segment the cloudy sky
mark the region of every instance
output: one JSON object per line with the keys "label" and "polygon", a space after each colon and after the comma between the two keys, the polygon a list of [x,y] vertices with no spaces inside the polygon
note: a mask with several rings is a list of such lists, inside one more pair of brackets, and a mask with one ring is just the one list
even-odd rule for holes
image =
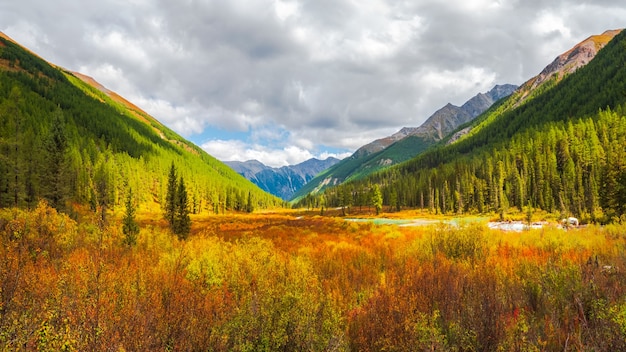
{"label": "cloudy sky", "polygon": [[418,127],[428,116],[448,102],[458,105],[499,83],[519,84],[538,73],[559,54],[591,35],[626,26],[626,2],[622,0],[442,0],[97,0],[1,0],[0,5],[0,30],[51,62],[88,75],[143,108],[158,119],[220,160],[259,160],[272,166],[298,163],[312,157],[346,156],[365,143],[392,134],[404,126]]}

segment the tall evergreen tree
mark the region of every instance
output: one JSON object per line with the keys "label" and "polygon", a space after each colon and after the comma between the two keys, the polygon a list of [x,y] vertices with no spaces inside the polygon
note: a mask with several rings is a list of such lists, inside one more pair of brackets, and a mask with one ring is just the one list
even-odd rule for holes
{"label": "tall evergreen tree", "polygon": [[135,219],[135,215],[136,209],[133,200],[133,193],[131,188],[128,193],[125,206],[126,206],[125,214],[123,220],[123,232],[125,236],[124,241],[125,245],[134,246],[136,243],[138,234],[140,229]]}
{"label": "tall evergreen tree", "polygon": [[19,202],[20,191],[20,152],[21,116],[19,108],[21,97],[20,89],[16,86],[14,86],[7,97],[0,104],[0,207],[11,205],[17,207]]}
{"label": "tall evergreen tree", "polygon": [[5,113],[9,119],[13,120],[13,128],[14,138],[12,150],[13,154],[12,161],[13,165],[12,176],[12,198],[14,207],[18,207],[20,202],[20,160],[20,154],[21,142],[20,138],[21,130],[21,119],[19,108],[21,97],[21,90],[15,85],[11,90],[10,95],[8,100],[9,104]]}
{"label": "tall evergreen tree", "polygon": [[50,205],[58,210],[62,210],[67,196],[67,189],[65,181],[67,161],[66,155],[68,146],[68,142],[65,130],[62,111],[58,108],[53,114],[52,125],[48,137],[44,145],[46,156],[46,172],[43,173],[43,179],[42,186],[44,189],[44,197],[49,201]]}
{"label": "tall evergreen tree", "polygon": [[165,206],[165,218],[170,226],[170,227],[174,227],[174,220],[176,211],[177,191],[178,184],[177,183],[177,171],[173,162],[168,175],[168,180],[166,193]]}
{"label": "tall evergreen tree", "polygon": [[173,226],[172,228],[174,233],[178,235],[179,239],[186,239],[189,234],[191,226],[191,222],[189,214],[188,197],[184,181],[181,176],[176,193],[175,211],[174,218]]}
{"label": "tall evergreen tree", "polygon": [[251,192],[248,192],[247,202],[246,207],[246,212],[251,213],[254,211],[254,208],[252,200]]}

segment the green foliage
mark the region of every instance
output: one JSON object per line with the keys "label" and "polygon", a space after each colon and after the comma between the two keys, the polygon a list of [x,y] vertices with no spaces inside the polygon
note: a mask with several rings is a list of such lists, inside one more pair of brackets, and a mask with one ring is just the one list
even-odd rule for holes
{"label": "green foliage", "polygon": [[[68,72],[61,71],[9,41],[0,37],[0,59],[4,64],[0,69],[0,194],[0,207],[15,206],[34,208],[38,199],[47,199],[56,209],[65,209],[66,204],[88,204],[94,209],[103,205],[110,209],[124,204],[124,195],[132,187],[139,206],[164,207],[167,195],[166,183],[169,166],[175,162],[179,167],[179,176],[185,176],[195,212],[244,211],[247,205],[245,195],[249,194],[252,208],[264,209],[283,206],[282,200],[267,194],[240,175],[164,126],[141,110],[117,101]],[[227,198],[241,201],[226,203]]]}
{"label": "green foliage", "polygon": [[375,209],[376,211],[376,215],[379,215],[381,210],[382,210],[383,201],[381,192],[379,186],[376,184],[374,184],[370,192],[371,192],[370,200],[371,204]]}
{"label": "green foliage", "polygon": [[450,259],[457,260],[463,260],[474,261],[483,258],[487,252],[486,239],[483,232],[484,225],[478,224],[473,226],[469,226],[461,230],[455,229],[450,225],[442,225],[436,229],[433,235],[431,245],[434,254],[441,253]]}
{"label": "green foliage", "polygon": [[172,228],[173,226],[176,213],[177,191],[178,184],[177,182],[178,178],[176,168],[173,162],[168,175],[165,204],[165,218]]}
{"label": "green foliage", "polygon": [[187,199],[188,195],[183,178],[181,177],[179,181],[175,196],[176,201],[174,205],[175,205],[175,211],[172,225],[172,229],[175,234],[178,235],[179,239],[185,239],[188,237],[191,227],[191,222],[189,214],[190,213]]}
{"label": "green foliage", "polygon": [[364,155],[354,155],[339,162],[316,176],[296,192],[292,198],[291,203],[299,203],[308,193],[317,193],[327,188],[325,180],[331,178],[339,182],[360,180],[374,173],[408,160],[422,152],[435,144],[435,142],[427,138],[419,136],[409,136],[404,139],[395,143],[384,149],[378,152]]}
{"label": "green foliage", "polygon": [[254,207],[251,193],[249,191],[248,194],[246,206],[246,211],[247,213],[251,213],[254,211]]}
{"label": "green foliage", "polygon": [[44,198],[48,200],[53,207],[58,210],[63,210],[66,197],[67,197],[67,184],[65,180],[67,176],[67,153],[68,143],[64,125],[62,112],[58,109],[53,114],[51,130],[45,142],[44,146],[46,154],[45,159],[46,164],[45,167],[46,171],[43,175],[44,194]]}
{"label": "green foliage", "polygon": [[191,228],[190,209],[188,202],[188,193],[182,176],[178,178],[175,165],[172,163],[168,177],[166,198],[165,205],[165,219],[173,233],[183,240],[187,238]]}
{"label": "green foliage", "polygon": [[132,189],[133,188],[129,189],[125,205],[125,213],[122,222],[123,227],[122,229],[125,236],[124,239],[124,243],[129,246],[135,246],[137,241],[137,237],[139,233],[140,229],[135,219],[136,210],[133,196]]}
{"label": "green foliage", "polygon": [[525,206],[532,204],[533,208],[568,216],[575,216],[584,221],[618,221],[626,212],[626,131],[626,60],[626,31],[617,36],[588,64],[559,82],[550,83],[519,105],[519,96],[515,95],[495,106],[477,120],[477,125],[469,136],[451,145],[440,145],[403,164],[372,175],[365,179],[346,183],[327,190],[325,195],[330,205],[337,205],[345,188],[355,189],[355,200],[373,184],[379,185],[386,205],[397,206],[398,202],[410,207],[419,207],[442,213],[497,212],[504,218],[510,209],[522,212]]}

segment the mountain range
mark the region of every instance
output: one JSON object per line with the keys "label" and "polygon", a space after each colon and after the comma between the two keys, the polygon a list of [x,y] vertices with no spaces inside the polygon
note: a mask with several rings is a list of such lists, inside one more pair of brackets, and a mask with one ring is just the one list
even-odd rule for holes
{"label": "mountain range", "polygon": [[460,106],[456,106],[449,103],[434,113],[419,127],[404,127],[396,133],[390,136],[376,140],[360,148],[347,158],[321,173],[294,194],[294,201],[310,192],[318,192],[329,186],[336,185],[348,180],[362,178],[372,173],[410,159],[438,142],[461,125],[469,122],[493,105],[497,101],[509,95],[518,88],[514,84],[497,85],[485,93],[479,93]]}
{"label": "mountain range", "polygon": [[[504,111],[520,106],[526,101],[540,94],[559,83],[563,78],[589,63],[595,56],[621,30],[609,30],[599,35],[593,35],[579,43],[569,50],[558,56],[537,75],[518,87],[509,84],[495,87],[487,93],[480,93],[459,107],[448,104],[437,111],[420,126],[416,128],[405,127],[391,136],[377,140],[360,148],[351,156],[321,173],[297,192],[292,200],[296,202],[309,193],[314,194],[330,186],[335,186],[347,181],[361,179],[373,173],[408,160],[418,155],[439,143],[451,144],[469,134],[473,134],[481,128],[479,122],[487,124]],[[491,109],[492,105],[501,100],[506,100]],[[474,126],[480,126],[473,130]]]}
{"label": "mountain range", "polygon": [[330,157],[324,160],[320,160],[315,158],[310,159],[296,165],[292,165],[275,168],[267,166],[256,160],[251,160],[243,162],[237,161],[225,161],[225,164],[231,167],[237,172],[264,190],[285,200],[289,200],[297,190],[301,188],[315,176],[322,171],[332,166],[341,160]]}
{"label": "mountain range", "polygon": [[620,221],[626,214],[626,96],[626,31],[613,30],[587,39],[557,58],[538,75],[530,79],[508,97],[498,102],[473,120],[463,125],[436,144],[408,161],[362,178],[349,180],[325,190],[323,194],[308,194],[298,205],[348,208],[352,205],[376,205],[377,212],[385,205],[391,210],[407,207],[427,209],[435,213],[498,213],[501,219],[506,219],[508,210],[525,211],[531,217],[536,208],[561,217],[576,216],[584,221],[605,222]]}

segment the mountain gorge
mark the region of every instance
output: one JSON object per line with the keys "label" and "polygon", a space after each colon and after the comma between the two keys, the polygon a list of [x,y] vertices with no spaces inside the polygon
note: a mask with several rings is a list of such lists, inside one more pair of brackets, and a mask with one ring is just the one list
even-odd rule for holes
{"label": "mountain gorge", "polygon": [[256,160],[250,160],[245,162],[233,161],[225,161],[225,164],[231,167],[237,172],[251,181],[262,189],[285,200],[289,200],[297,190],[301,188],[315,176],[319,173],[334,165],[341,160],[330,157],[324,160],[313,158],[296,165],[285,166],[278,168],[274,168],[267,166]]}
{"label": "mountain gorge", "polygon": [[422,152],[442,139],[458,127],[471,121],[490,107],[497,101],[509,95],[518,88],[514,85],[508,84],[504,85],[497,85],[488,92],[478,94],[459,107],[449,103],[431,115],[420,127],[405,127],[393,135],[376,140],[360,148],[351,156],[338,163],[316,177],[294,194],[295,200],[310,192],[318,192],[329,186],[336,185],[344,181],[361,178],[382,169],[405,161]]}
{"label": "mountain gorge", "polygon": [[0,207],[14,206],[33,208],[39,199],[44,199],[57,209],[68,209],[75,205],[101,205],[111,209],[121,205],[131,189],[137,203],[159,213],[164,200],[168,171],[171,165],[175,165],[186,185],[192,212],[210,211],[243,210],[246,202],[251,207],[264,208],[282,205],[281,200],[263,191],[225,165],[183,138],[131,103],[88,77],[50,64],[3,35],[0,39],[0,118]]}

